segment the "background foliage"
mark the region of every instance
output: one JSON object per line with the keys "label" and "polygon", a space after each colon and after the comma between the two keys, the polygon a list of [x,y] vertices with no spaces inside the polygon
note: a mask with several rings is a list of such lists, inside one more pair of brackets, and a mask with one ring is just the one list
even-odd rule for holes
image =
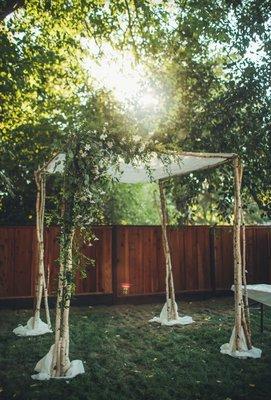
{"label": "background foliage", "polygon": [[[11,14],[10,2],[3,2],[1,12],[2,19],[0,37],[1,42],[0,63],[1,84],[0,97],[1,117],[0,121],[1,137],[0,185],[1,201],[0,223],[7,225],[34,223],[35,190],[32,172],[55,152],[63,148],[72,129],[87,132],[91,120],[91,130],[96,131],[97,138],[102,136],[100,128],[105,122],[109,124],[113,148],[122,148],[122,152],[137,153],[142,142],[157,150],[165,148],[194,151],[237,152],[245,162],[244,195],[247,222],[265,222],[271,219],[270,164],[271,133],[270,129],[270,6],[268,1],[247,0],[243,1],[163,1],[159,2],[115,1],[106,2],[91,0],[70,2],[63,0],[56,2],[31,0],[16,3],[17,11]],[[160,97],[156,112],[140,111],[138,104],[131,106],[120,104],[107,89],[97,89],[93,79],[83,67],[86,40],[94,40],[97,46],[107,43],[120,50],[129,49],[138,61],[148,67],[148,78]],[[195,174],[170,183],[167,188],[172,223],[230,223],[232,203],[232,178],[230,168],[210,173]],[[144,188],[139,185],[134,187],[119,186],[108,192],[101,207],[103,221],[109,223],[158,223],[158,216],[154,206],[151,186]],[[48,208],[50,212],[57,209],[60,187],[57,178],[50,178],[48,184]],[[91,57],[101,57],[101,52]]]}

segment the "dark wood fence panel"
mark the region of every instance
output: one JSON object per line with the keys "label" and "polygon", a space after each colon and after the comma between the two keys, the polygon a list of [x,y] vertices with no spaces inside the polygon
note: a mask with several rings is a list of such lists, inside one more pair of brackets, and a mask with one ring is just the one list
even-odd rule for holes
{"label": "dark wood fence panel", "polygon": [[0,228],[0,293],[2,297],[10,297],[31,296],[33,292],[32,288],[34,276],[35,260],[35,239],[33,227],[17,227],[15,228]]}
{"label": "dark wood fence panel", "polygon": [[[117,292],[120,296],[122,292],[122,284],[127,283],[131,284],[129,293],[133,295],[140,294],[160,293],[165,291],[165,261],[163,253],[161,231],[161,227],[117,227],[116,233],[117,237],[116,241],[117,245]],[[211,290],[209,227],[197,227],[191,226],[182,228],[169,230],[169,240],[171,251],[175,287],[176,291],[200,291]]]}
{"label": "dark wood fence panel", "polygon": [[82,278],[79,272],[77,276],[76,289],[76,293],[112,293],[112,273],[111,262],[112,256],[111,252],[112,246],[112,240],[111,227],[97,227],[93,229],[96,239],[92,245],[84,244],[82,247],[82,252],[89,260],[93,260],[93,263],[87,262],[87,266],[85,270],[86,277]]}
{"label": "dark wood fence panel", "polygon": [[32,291],[32,270],[34,253],[33,252],[33,243],[35,240],[35,232],[32,227],[25,227],[22,229],[17,227],[14,232],[14,239],[15,243],[14,248],[14,285],[13,296],[17,297],[24,296],[30,296]]}
{"label": "dark wood fence panel", "polygon": [[188,226],[168,231],[171,250],[174,278],[174,280],[176,291],[194,291],[192,292],[211,290],[210,249],[209,227],[203,226]]}
{"label": "dark wood fence panel", "polygon": [[271,243],[270,238],[271,240],[271,229],[267,227],[248,227],[246,230],[246,268],[248,272],[248,283],[266,283],[270,282],[271,274],[271,254],[270,249]]}
{"label": "dark wood fence panel", "polygon": [[228,226],[229,227],[216,227],[214,230],[214,240],[215,276],[215,290],[229,290],[233,283],[233,232],[232,228]]}
{"label": "dark wood fence panel", "polygon": [[[6,228],[0,228],[0,297],[18,297],[33,296],[35,292],[35,279],[37,264],[36,237],[34,227],[10,227]],[[111,242],[111,227],[98,227],[93,229],[97,239],[92,246],[84,245],[82,251],[85,255],[94,261],[93,266],[86,269],[87,277],[83,279],[79,273],[77,279],[77,293],[112,293]],[[59,228],[55,227],[45,229],[45,268],[49,270],[49,294],[55,294],[57,286],[59,247]]]}
{"label": "dark wood fence panel", "polygon": [[[85,256],[94,260],[94,265],[87,268],[86,273],[86,278],[82,278],[78,272],[76,279],[78,294],[91,293],[112,293],[116,296],[122,296],[122,286],[125,282],[130,284],[129,295],[142,295],[160,293],[165,291],[165,262],[163,252],[161,230],[160,226],[101,226],[93,229],[97,239],[91,246],[84,244],[82,249]],[[179,228],[169,228],[169,235],[175,286],[177,292],[209,292],[225,290],[229,290],[233,282],[232,227],[226,226],[213,228],[206,226],[186,226]],[[2,227],[0,231],[0,297],[12,297],[33,296],[35,291],[35,280],[37,259],[35,227]],[[253,283],[264,282],[271,283],[271,227],[249,226],[246,230],[246,258],[248,274],[248,282]],[[57,285],[59,246],[59,227],[47,228],[45,234],[45,268],[49,267],[50,275],[49,294],[55,294]]]}
{"label": "dark wood fence panel", "polygon": [[58,227],[52,227],[46,228],[45,235],[45,267],[49,272],[49,280],[48,291],[51,295],[56,293],[57,287],[58,274],[59,266],[58,262],[59,254],[59,235],[60,231]]}
{"label": "dark wood fence panel", "polygon": [[[271,283],[271,227],[259,226],[248,226],[246,229],[246,261],[247,279],[248,283]],[[233,252],[232,248],[233,236],[232,227],[216,227],[215,230],[214,250],[215,256],[215,286],[217,290],[226,290],[230,289],[233,283]]]}
{"label": "dark wood fence panel", "polygon": [[114,231],[115,237],[114,242],[117,247],[116,254],[116,285],[117,295],[122,295],[122,286],[124,283],[128,283],[131,285],[130,290],[130,294],[136,294],[141,288],[141,283],[140,278],[136,275],[140,273],[140,269],[142,266],[142,254],[140,250],[141,245],[141,241],[137,234],[138,229],[135,227],[118,227]]}
{"label": "dark wood fence panel", "polygon": [[119,226],[114,229],[114,242],[116,246],[116,289],[117,295],[122,295],[122,286],[125,282],[130,284],[129,294],[135,295],[138,294],[145,294],[161,292],[165,290],[165,265],[162,244],[161,229],[158,227],[143,227]]}
{"label": "dark wood fence panel", "polygon": [[[189,263],[185,263],[186,275],[190,281],[190,286],[186,288],[189,290],[196,290],[200,291],[207,290],[211,290],[211,285],[210,252],[210,238],[209,227],[204,227],[201,226],[197,227],[189,227],[185,228],[189,231],[190,249],[186,244],[185,240],[185,259],[189,259]],[[193,269],[195,278],[194,282],[192,282],[190,270],[190,266],[193,266]]]}
{"label": "dark wood fence panel", "polygon": [[14,235],[15,231],[11,228],[0,228],[0,292],[2,297],[6,297],[13,296],[14,290],[14,243],[15,245]]}

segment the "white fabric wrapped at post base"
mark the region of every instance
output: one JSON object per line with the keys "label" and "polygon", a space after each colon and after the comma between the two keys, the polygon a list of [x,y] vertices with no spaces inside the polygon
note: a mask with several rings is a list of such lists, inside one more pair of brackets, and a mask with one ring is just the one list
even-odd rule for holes
{"label": "white fabric wrapped at post base", "polygon": [[35,380],[39,380],[60,379],[71,379],[75,377],[80,374],[84,374],[85,372],[83,364],[84,363],[80,360],[75,360],[71,361],[69,369],[66,372],[65,376],[57,377],[52,377],[51,374],[51,370],[53,357],[54,345],[52,345],[49,352],[37,363],[34,370],[39,373],[38,374],[32,375],[31,378]]}
{"label": "white fabric wrapped at post base", "polygon": [[262,350],[258,348],[253,347],[250,349],[248,349],[243,328],[241,328],[241,350],[236,350],[235,343],[235,328],[234,326],[232,333],[229,343],[224,344],[220,347],[220,351],[222,354],[226,354],[236,358],[244,359],[249,358],[260,358],[261,356]]}
{"label": "white fabric wrapped at post base", "polygon": [[[178,319],[168,319],[167,303],[165,303],[163,307],[159,317],[155,317],[149,320],[149,322],[156,322],[166,326],[182,325],[186,325],[190,324],[194,322],[192,318],[193,317],[187,316],[182,317],[178,316]],[[178,307],[175,301],[175,307],[178,315]]]}
{"label": "white fabric wrapped at post base", "polygon": [[48,333],[52,333],[52,331],[48,326],[47,324],[43,322],[40,318],[38,318],[35,324],[35,328],[33,328],[34,317],[31,317],[25,326],[21,325],[20,325],[12,331],[15,335],[23,337],[24,336],[37,336],[42,335]]}

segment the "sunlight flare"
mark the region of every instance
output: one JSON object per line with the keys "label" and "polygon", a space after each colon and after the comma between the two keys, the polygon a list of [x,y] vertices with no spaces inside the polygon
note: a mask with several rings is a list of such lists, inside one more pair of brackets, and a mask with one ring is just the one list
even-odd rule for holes
{"label": "sunlight flare", "polygon": [[[128,51],[120,52],[114,49],[109,45],[104,45],[102,49],[102,55],[98,58],[97,47],[95,43],[89,42],[85,42],[85,46],[89,52],[90,56],[86,57],[84,61],[84,66],[91,76],[92,78],[93,76],[98,87],[102,87],[112,91],[119,102],[124,103],[137,103],[143,108],[149,108],[156,107],[159,103],[159,97],[148,79],[147,71],[143,64],[137,63],[132,53]],[[91,55],[97,56],[92,58]]]}

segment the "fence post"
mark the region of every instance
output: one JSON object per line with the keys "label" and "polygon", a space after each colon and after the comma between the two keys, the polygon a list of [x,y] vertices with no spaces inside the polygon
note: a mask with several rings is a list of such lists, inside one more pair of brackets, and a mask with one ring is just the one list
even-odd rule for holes
{"label": "fence post", "polygon": [[210,275],[211,287],[213,295],[215,295],[216,291],[216,242],[215,238],[216,236],[215,226],[211,226],[209,229],[209,233],[210,253]]}
{"label": "fence post", "polygon": [[111,256],[112,280],[113,303],[114,305],[116,301],[118,294],[118,276],[117,272],[118,262],[118,252],[117,248],[118,230],[116,225],[113,225],[111,230],[112,234],[112,238],[111,243],[112,243]]}

